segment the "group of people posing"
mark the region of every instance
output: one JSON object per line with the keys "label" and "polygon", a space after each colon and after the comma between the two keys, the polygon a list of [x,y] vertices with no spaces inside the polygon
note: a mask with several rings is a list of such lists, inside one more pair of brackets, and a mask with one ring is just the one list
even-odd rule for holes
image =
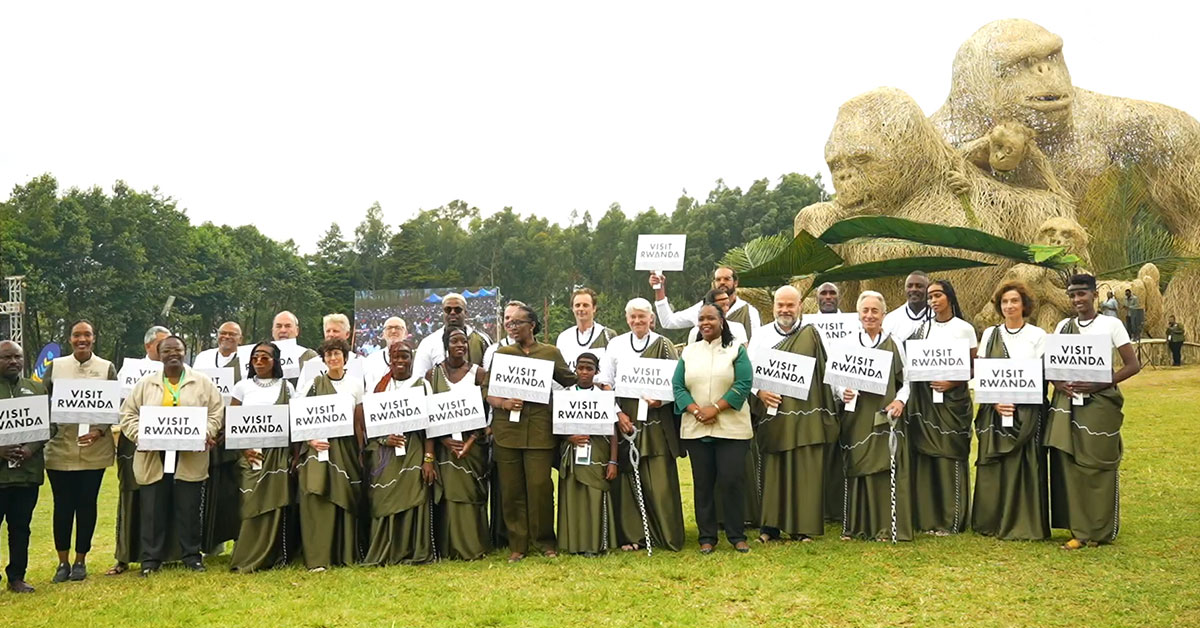
{"label": "group of people posing", "polygon": [[[666,298],[664,277],[651,275],[656,301],[634,298],[623,307],[628,331],[620,334],[596,321],[596,293],[584,287],[571,296],[576,325],[560,333],[554,346],[537,341],[542,326],[534,309],[514,300],[503,311],[504,339],[495,344],[468,323],[465,299],[452,293],[442,300],[444,326],[413,347],[398,317],[384,323],[385,349],[363,359],[350,351],[351,322],[341,313],[324,317],[324,341],[316,351],[293,347],[300,323],[289,311],[275,316],[272,339],[240,352],[241,329],[232,321],[219,326],[216,346],[186,364],[184,340],[157,326],[146,332],[146,357],[162,367],[140,379],[122,402],[118,426],[55,424],[50,441],[0,446],[0,499],[9,528],[8,589],[24,592],[30,521],[45,468],[54,498],[53,533],[59,564],[52,581],[84,580],[96,522],[98,493],[107,467],[118,464],[117,561],[107,573],[120,575],[137,562],[144,577],[171,560],[203,571],[203,555],[221,552],[234,540],[230,568],[246,573],[301,560],[312,571],[348,564],[417,564],[442,559],[475,560],[505,546],[513,563],[532,553],[597,555],[611,550],[684,549],[684,528],[677,458],[690,458],[700,552],[713,553],[720,529],[738,552],[750,552],[746,530],[757,528],[760,543],[823,536],[827,522],[840,522],[842,539],[908,541],[918,532],[947,536],[967,530],[1003,539],[1048,540],[1051,527],[1070,530],[1066,550],[1114,541],[1118,532],[1122,397],[1117,385],[1140,370],[1127,334],[1119,320],[1096,313],[1096,279],[1076,274],[1066,289],[1077,314],[1059,323],[1056,334],[1107,334],[1123,360],[1110,385],[1056,380],[1048,403],[974,405],[966,381],[913,382],[905,378],[904,344],[910,339],[966,339],[974,357],[1040,359],[1047,333],[1026,321],[1035,304],[1022,283],[1001,285],[992,302],[1005,321],[977,336],[961,315],[952,283],[916,272],[905,279],[908,302],[891,312],[878,292],[862,292],[854,304],[862,329],[837,340],[892,353],[884,394],[826,385],[824,364],[833,341],[801,318],[801,293],[787,285],[774,292],[773,321],[762,325],[757,310],[738,297],[736,272],[717,268],[710,293],[693,307],[675,313]],[[674,360],[671,400],[618,397],[611,435],[554,434],[551,404],[490,395],[488,369],[497,354],[552,361],[555,390],[610,390],[625,360]],[[293,398],[339,394],[355,398],[354,434],[272,448],[236,450],[225,448],[222,393],[199,368],[232,368],[236,374],[229,405],[283,405]],[[491,418],[485,428],[433,438],[420,431],[367,438],[363,418],[363,396],[413,387],[434,393],[476,388]],[[0,341],[0,398],[45,394],[63,379],[117,379],[115,365],[92,353],[97,331],[89,321],[70,326],[70,354],[55,360],[40,384],[22,376],[21,346]],[[207,452],[140,451],[137,444],[141,414],[150,405],[207,408]],[[769,349],[807,356],[815,362],[809,394],[803,400],[754,387],[753,366]],[[821,314],[839,312],[838,287],[826,283],[816,290]],[[691,328],[682,349],[654,331],[656,323],[667,328]],[[967,465],[973,433],[979,441],[973,492]],[[295,355],[303,374],[284,373]],[[552,469],[558,472],[556,513]]]}

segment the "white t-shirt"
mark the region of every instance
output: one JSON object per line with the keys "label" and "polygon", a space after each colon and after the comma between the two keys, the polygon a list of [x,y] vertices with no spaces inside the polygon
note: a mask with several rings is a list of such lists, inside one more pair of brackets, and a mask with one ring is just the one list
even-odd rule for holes
{"label": "white t-shirt", "polygon": [[[676,313],[672,309],[668,299],[664,298],[655,302],[655,306],[658,323],[665,329],[676,329],[689,327],[697,325],[699,312],[703,304],[703,300],[680,312]],[[752,329],[757,329],[761,324],[760,316],[756,308],[751,307],[744,299],[738,299],[729,309],[727,316],[745,307],[750,307],[748,314]]]}
{"label": "white t-shirt", "polygon": [[[307,390],[313,381],[319,376],[328,372],[328,368],[320,357],[306,361],[303,365],[298,383],[298,390]],[[351,352],[344,366],[347,378],[354,378],[359,380],[362,386],[364,377],[363,367],[365,359]],[[375,381],[382,378],[382,374]]]}
{"label": "white t-shirt", "polygon": [[605,355],[602,359],[604,364],[594,379],[594,384],[604,384],[610,386],[614,385],[617,366],[621,359],[627,359],[641,357],[646,348],[656,343],[661,336],[653,331],[648,331],[646,336],[639,339],[634,336],[633,332],[626,332],[610,340]]}
{"label": "white t-shirt", "polygon": [[255,379],[243,379],[235,384],[231,392],[231,397],[238,400],[241,405],[254,406],[275,405],[279,398],[281,386],[287,385],[291,397],[295,397],[295,391],[291,384],[281,379],[274,379],[270,386],[259,386],[259,380]]}
{"label": "white t-shirt", "polygon": [[[1130,337],[1122,322],[1117,318],[1100,314],[1089,323],[1085,323],[1081,325],[1077,322],[1080,334],[1093,335],[1108,335],[1111,339],[1114,348],[1119,348],[1131,342]],[[1060,333],[1070,319],[1064,319],[1055,327],[1055,333]]]}
{"label": "white t-shirt", "polygon": [[604,337],[605,327],[598,322],[593,322],[592,326],[587,333],[579,333],[577,325],[569,327],[558,335],[555,345],[559,350],[568,366],[573,372],[578,356],[585,352],[599,353],[604,349],[592,350],[591,345]]}
{"label": "white t-shirt", "polygon": [[[352,377],[347,371],[341,380],[330,380],[333,386],[338,393],[353,395],[356,404],[361,404],[364,393],[363,384],[361,378]],[[304,388],[303,396],[307,396],[312,389],[315,382],[308,382]]]}
{"label": "white t-shirt", "polygon": [[194,357],[192,368],[222,368],[227,367],[232,360],[238,356],[236,349],[230,356],[222,356],[218,348],[213,348],[202,351]]}
{"label": "white t-shirt", "polygon": [[884,318],[882,325],[882,330],[901,343],[908,339],[926,320],[931,313],[928,307],[919,314],[914,314],[907,303],[887,314]]}
{"label": "white t-shirt", "polygon": [[[1005,327],[1001,337],[1010,359],[1042,359],[1045,348],[1045,340],[1048,334],[1042,328],[1027,323],[1018,331],[1013,333]],[[982,355],[985,350],[996,327],[992,326],[985,329],[981,337],[979,344],[980,357],[986,357]]]}
{"label": "white t-shirt", "polygon": [[376,351],[362,359],[362,371],[364,383],[364,389],[372,389],[390,370],[389,354],[387,347]]}
{"label": "white t-shirt", "polygon": [[[445,328],[443,326],[422,339],[417,348],[414,358],[413,372],[423,375],[445,359],[445,351],[442,338]],[[471,326],[466,326],[465,329],[468,339],[477,332]],[[489,340],[489,347],[493,345]]]}
{"label": "white t-shirt", "polygon": [[925,327],[925,340],[946,340],[963,339],[968,340],[970,349],[976,349],[979,345],[974,328],[971,324],[957,317],[954,317],[943,323],[931,318]]}
{"label": "white t-shirt", "polygon": [[484,368],[490,371],[492,360],[497,350],[502,347],[511,345],[514,341],[506,335],[499,342],[490,344],[484,352],[483,363]]}

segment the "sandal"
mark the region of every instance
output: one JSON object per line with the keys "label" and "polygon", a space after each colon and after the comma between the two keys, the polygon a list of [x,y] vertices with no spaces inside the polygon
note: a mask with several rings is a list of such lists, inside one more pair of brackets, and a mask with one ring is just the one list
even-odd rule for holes
{"label": "sandal", "polygon": [[757,542],[765,544],[774,541],[780,540],[779,537],[773,537],[765,533],[763,533],[758,536]]}
{"label": "sandal", "polygon": [[737,552],[745,554],[750,552],[751,550],[750,546],[744,541],[740,541],[735,545],[735,549]]}
{"label": "sandal", "polygon": [[709,555],[713,553],[714,549],[714,545],[709,543],[705,543],[700,545],[699,552],[704,555]]}
{"label": "sandal", "polygon": [[129,565],[126,563],[118,562],[115,564],[105,572],[105,576],[114,576],[123,574],[129,570]]}
{"label": "sandal", "polygon": [[803,543],[809,543],[815,541],[812,537],[808,535],[800,535],[795,539]]}
{"label": "sandal", "polygon": [[1075,538],[1072,538],[1061,546],[1059,547],[1064,550],[1077,550],[1086,547],[1085,543]]}
{"label": "sandal", "polygon": [[525,558],[524,554],[515,552],[509,555],[508,562],[511,563],[515,563],[519,562]]}
{"label": "sandal", "polygon": [[558,557],[557,551],[553,550],[548,550],[543,553],[544,557],[552,559]]}

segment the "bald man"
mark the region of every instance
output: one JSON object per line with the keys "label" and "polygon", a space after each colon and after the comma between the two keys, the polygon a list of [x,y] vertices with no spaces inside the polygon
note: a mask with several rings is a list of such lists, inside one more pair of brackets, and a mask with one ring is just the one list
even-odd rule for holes
{"label": "bald man", "polygon": [[467,361],[479,365],[483,365],[484,355],[491,342],[485,335],[467,324],[466,300],[461,294],[449,293],[442,298],[443,326],[421,340],[414,358],[414,368],[413,373],[422,376],[445,359],[445,350],[442,343],[442,335],[446,325],[464,326],[468,336],[468,350]]}
{"label": "bald man", "polygon": [[402,318],[393,316],[384,321],[382,336],[385,342],[383,347],[367,356],[364,360],[363,368],[365,384],[370,382],[371,386],[364,390],[373,390],[373,386],[383,379],[390,371],[389,350],[392,345],[407,338],[408,334],[406,323]]}
{"label": "bald man", "polygon": [[831,282],[825,282],[819,286],[817,290],[818,306],[819,313],[825,314],[840,313],[839,304],[840,296],[838,287]]}
{"label": "bald man", "polygon": [[[309,360],[318,356],[314,350],[302,346],[297,342],[293,350],[281,350],[281,365],[286,376],[293,385],[297,384],[302,366]],[[274,318],[272,325],[272,337],[275,341],[296,340],[300,334],[300,325],[297,317],[291,311],[280,311]]]}
{"label": "bald man", "polygon": [[[7,522],[8,542],[8,564],[5,570],[8,590],[17,593],[32,593],[35,589],[25,581],[31,532],[30,525],[44,478],[43,440],[9,445],[0,445],[0,521]],[[21,376],[24,356],[20,344],[4,339],[0,344],[0,399],[47,395],[41,384]]]}

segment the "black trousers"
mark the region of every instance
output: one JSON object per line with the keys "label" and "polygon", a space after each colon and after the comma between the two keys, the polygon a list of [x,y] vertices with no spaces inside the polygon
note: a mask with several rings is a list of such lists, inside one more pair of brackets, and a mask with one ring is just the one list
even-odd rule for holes
{"label": "black trousers", "polygon": [[750,441],[713,438],[707,441],[699,439],[684,440],[692,468],[695,509],[700,544],[716,544],[718,537],[718,517],[715,495],[720,492],[722,510],[720,520],[724,522],[725,536],[732,545],[746,540],[744,529],[745,515],[744,511],[745,467]]}
{"label": "black trousers", "polygon": [[1172,355],[1173,366],[1181,366],[1181,357],[1183,342],[1172,342],[1168,341],[1168,345]]}
{"label": "black trousers", "polygon": [[75,526],[76,537],[75,552],[82,554],[90,552],[97,519],[97,505],[98,495],[106,469],[69,471],[51,470],[46,471],[52,488],[54,508],[53,519],[53,533],[56,551],[64,552],[70,550],[72,526]]}
{"label": "black trousers", "polygon": [[140,502],[140,523],[141,563],[143,568],[158,568],[168,554],[166,545],[169,534],[169,526],[173,525],[179,540],[182,560],[186,563],[200,560],[202,537],[202,523],[201,498],[203,482],[176,481],[173,474],[164,474],[163,479],[149,485],[142,485],[138,491]]}
{"label": "black trousers", "polygon": [[30,536],[30,524],[39,494],[39,486],[0,486],[0,521],[7,521],[9,562],[4,570],[10,582],[25,579],[28,562],[28,555]]}

